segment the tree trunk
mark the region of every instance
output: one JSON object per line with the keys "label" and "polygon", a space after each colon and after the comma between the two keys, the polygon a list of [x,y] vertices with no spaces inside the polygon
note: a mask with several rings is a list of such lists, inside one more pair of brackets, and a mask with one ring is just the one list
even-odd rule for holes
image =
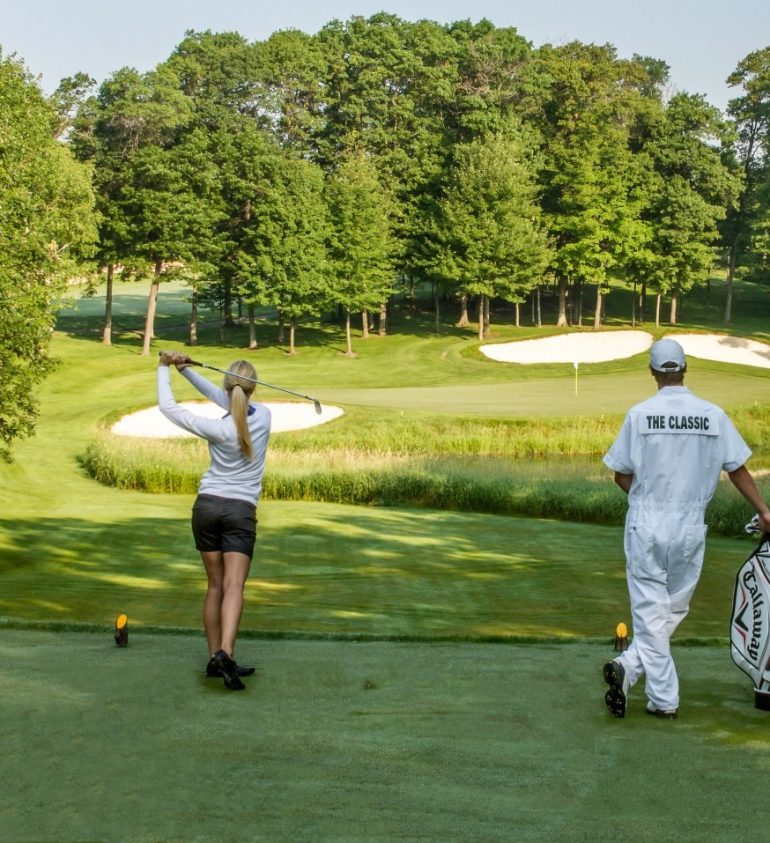
{"label": "tree trunk", "polygon": [[361,312],[362,328],[362,339],[369,339],[369,315],[367,310],[363,309]]}
{"label": "tree trunk", "polygon": [[290,321],[290,344],[289,355],[296,355],[295,341],[296,327],[296,318],[292,317]]}
{"label": "tree trunk", "polygon": [[657,328],[660,324],[660,314],[662,302],[662,292],[658,292],[656,299],[656,305],[655,324]]}
{"label": "tree trunk", "polygon": [[189,334],[188,345],[192,346],[197,345],[197,329],[198,307],[198,296],[197,291],[193,289],[191,297],[191,312],[189,328]]}
{"label": "tree trunk", "polygon": [[670,317],[669,322],[672,326],[677,324],[677,316],[678,294],[673,294],[671,299],[670,308]]}
{"label": "tree trunk", "polygon": [[514,303],[515,313],[515,326],[520,328],[520,302]]}
{"label": "tree trunk", "polygon": [[576,285],[577,289],[575,294],[576,300],[576,317],[573,322],[579,327],[582,327],[582,308],[583,286],[582,281],[578,281]]}
{"label": "tree trunk", "polygon": [[558,308],[557,327],[567,326],[567,301],[568,283],[566,278],[560,276],[558,283]]}
{"label": "tree trunk", "polygon": [[479,341],[483,340],[488,334],[488,307],[489,297],[484,294],[479,295],[478,310],[478,337]]}
{"label": "tree trunk", "polygon": [[255,319],[255,308],[254,304],[248,304],[248,317],[249,337],[248,350],[254,350],[258,348],[258,344],[257,337]]}
{"label": "tree trunk", "polygon": [[283,313],[279,308],[278,315],[278,334],[277,341],[279,344],[283,344],[285,340],[284,318]]}
{"label": "tree trunk", "polygon": [[104,345],[111,346],[112,309],[113,289],[114,264],[109,263],[107,267],[107,276],[105,302],[105,315],[103,331],[103,339],[102,341]]}
{"label": "tree trunk", "polygon": [[636,313],[637,291],[637,284],[636,279],[633,283],[632,305],[631,320],[631,324],[633,328],[636,324]]}
{"label": "tree trunk", "polygon": [[380,305],[379,314],[378,333],[381,338],[387,335],[387,302],[383,301]]}
{"label": "tree trunk", "polygon": [[597,283],[596,288],[596,304],[595,308],[593,329],[598,330],[601,325],[601,320],[603,297],[601,290],[601,283]]}
{"label": "tree trunk", "polygon": [[470,324],[468,313],[468,297],[466,293],[460,295],[460,317],[456,327],[467,328]]}
{"label": "tree trunk", "polygon": [[737,243],[737,239],[729,248],[726,287],[726,298],[724,316],[724,323],[727,327],[732,324],[732,304]]}
{"label": "tree trunk", "polygon": [[162,261],[157,261],[155,265],[155,270],[153,280],[151,284],[147,308],[142,351],[142,356],[149,356],[151,341],[154,335],[154,321],[157,304],[157,299],[159,291],[159,279],[162,267]]}
{"label": "tree trunk", "polygon": [[351,333],[351,325],[350,312],[347,308],[345,312],[346,314],[345,322],[346,332],[346,356],[351,357],[353,356]]}
{"label": "tree trunk", "polygon": [[541,302],[541,293],[539,285],[536,290],[536,325],[540,328],[542,325]]}
{"label": "tree trunk", "polygon": [[232,300],[232,293],[230,281],[226,280],[224,284],[224,293],[222,317],[223,325],[227,327],[234,327],[234,322],[232,312],[233,303]]}

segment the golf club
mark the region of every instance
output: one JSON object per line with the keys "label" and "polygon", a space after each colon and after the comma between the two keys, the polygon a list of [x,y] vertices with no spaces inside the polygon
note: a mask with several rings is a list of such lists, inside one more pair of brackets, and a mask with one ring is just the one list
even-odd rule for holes
{"label": "golf club", "polygon": [[258,379],[254,379],[207,364],[197,361],[188,358],[187,364],[197,366],[242,379],[256,384],[287,393],[294,396],[314,402],[315,411],[318,415],[322,415],[322,407],[320,401],[317,399],[282,387],[267,383]]}

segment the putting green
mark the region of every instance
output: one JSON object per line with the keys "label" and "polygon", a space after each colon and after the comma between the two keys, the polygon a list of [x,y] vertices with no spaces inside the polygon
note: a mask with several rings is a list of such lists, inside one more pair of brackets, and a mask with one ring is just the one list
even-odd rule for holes
{"label": "putting green", "polygon": [[[322,400],[347,405],[466,415],[504,416],[513,418],[530,417],[578,416],[625,413],[631,405],[654,395],[655,384],[646,368],[646,360],[638,359],[637,364],[620,373],[581,367],[576,391],[573,367],[564,367],[564,376],[556,377],[519,379],[519,373],[512,364],[510,379],[503,383],[430,386],[405,386],[398,388],[364,389],[319,389]],[[741,366],[694,361],[686,385],[703,398],[714,401],[727,408],[770,402],[770,371]],[[549,371],[554,372],[554,366],[548,366]]]}

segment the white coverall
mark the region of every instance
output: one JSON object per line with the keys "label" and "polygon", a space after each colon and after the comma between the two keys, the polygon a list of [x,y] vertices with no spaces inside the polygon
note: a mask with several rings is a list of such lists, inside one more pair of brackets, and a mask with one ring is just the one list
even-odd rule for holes
{"label": "white coverall", "polygon": [[679,707],[679,682],[670,650],[670,637],[688,612],[690,599],[700,577],[705,547],[704,512],[716,489],[722,469],[731,472],[741,467],[752,453],[722,409],[695,396],[684,385],[660,388],[655,396],[631,408],[616,439],[603,461],[612,471],[633,476],[628,496],[629,502],[624,538],[624,544],[633,628],[633,644],[619,657],[631,685],[646,674],[646,694],[657,709],[670,711]]}

